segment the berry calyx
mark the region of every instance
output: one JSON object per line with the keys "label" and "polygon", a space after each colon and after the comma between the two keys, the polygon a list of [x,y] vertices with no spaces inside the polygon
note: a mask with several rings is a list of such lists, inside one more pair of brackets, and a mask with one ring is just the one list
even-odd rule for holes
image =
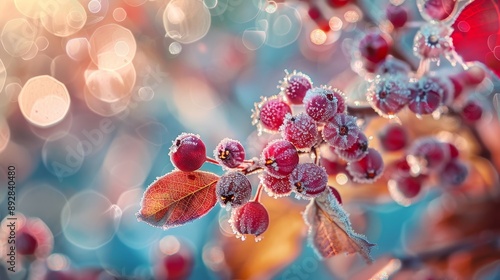
{"label": "berry calyx", "polygon": [[252,115],[253,120],[251,124],[257,125],[259,131],[264,130],[268,132],[276,132],[283,123],[285,116],[292,113],[290,106],[281,98],[277,96],[274,96],[269,98],[262,98],[261,102],[255,104],[255,108]]}
{"label": "berry calyx", "polygon": [[371,183],[378,179],[381,175],[383,171],[384,167],[383,159],[379,152],[372,148],[369,148],[367,154],[363,158],[358,161],[348,163],[347,170],[352,177],[355,182],[362,183]]}
{"label": "berry calyx", "polygon": [[244,240],[245,237],[242,235],[249,234],[254,235],[258,237],[266,231],[269,225],[269,217],[268,213],[266,209],[260,202],[256,201],[250,201],[242,206],[233,210],[231,218],[230,223],[237,236]]}
{"label": "berry calyx", "polygon": [[301,104],[305,96],[307,91],[312,88],[312,82],[309,76],[306,75],[301,72],[294,71],[290,74],[285,71],[286,75],[279,87],[282,93],[284,93],[286,99],[289,103],[294,104]]}
{"label": "berry calyx", "polygon": [[219,164],[228,168],[235,168],[239,166],[244,161],[245,157],[245,152],[244,148],[239,141],[227,138],[223,138],[214,151],[214,157]]}
{"label": "berry calyx", "polygon": [[220,177],[216,185],[216,190],[217,198],[221,206],[225,207],[228,203],[233,207],[238,207],[244,204],[250,200],[252,192],[251,184],[247,177],[243,173],[239,172],[228,172]]}
{"label": "berry calyx", "polygon": [[302,163],[297,165],[297,166],[291,174],[290,177],[290,182],[294,190],[298,196],[304,198],[309,199],[317,196],[324,191],[327,185],[328,180],[328,176],[324,168],[312,163]]}
{"label": "berry calyx", "polygon": [[441,24],[429,23],[422,26],[415,36],[413,50],[415,55],[421,58],[425,59],[429,59],[433,61],[439,60],[440,56],[449,53],[453,50],[453,44],[450,36],[453,30],[449,26]]}
{"label": "berry calyx", "polygon": [[309,149],[316,143],[318,131],[317,125],[315,120],[305,113],[301,113],[295,116],[289,115],[285,116],[285,121],[280,129],[283,138],[289,141],[298,149]]}
{"label": "berry calyx", "polygon": [[356,117],[350,115],[344,114],[337,114],[326,124],[323,130],[322,134],[325,141],[332,146],[339,149],[347,149],[353,145],[356,141],[361,130],[356,123]]}
{"label": "berry calyx", "polygon": [[174,140],[169,153],[171,161],[178,169],[182,171],[189,172],[194,171],[200,168],[206,160],[206,149],[205,145],[201,139],[199,135],[188,133],[183,133]]}
{"label": "berry calyx", "polygon": [[379,63],[385,59],[389,52],[389,43],[387,39],[383,35],[379,33],[370,33],[365,35],[365,36],[359,43],[359,49],[362,57],[369,61],[373,63]]}
{"label": "berry calyx", "polygon": [[398,151],[402,149],[407,145],[408,139],[407,133],[403,126],[396,124],[387,124],[378,135],[380,142],[381,146],[384,150],[389,152]]}
{"label": "berry calyx", "polygon": [[280,178],[284,177],[290,174],[295,168],[299,162],[299,156],[297,151],[294,145],[288,141],[282,139],[278,139],[271,142],[266,146],[262,152],[261,160],[264,166],[265,171],[271,175]]}

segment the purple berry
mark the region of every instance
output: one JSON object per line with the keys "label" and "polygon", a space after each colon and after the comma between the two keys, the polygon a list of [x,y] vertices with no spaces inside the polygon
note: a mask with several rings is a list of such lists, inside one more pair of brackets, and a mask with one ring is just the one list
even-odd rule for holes
{"label": "purple berry", "polygon": [[384,117],[391,117],[397,113],[409,102],[410,96],[410,91],[408,88],[408,84],[407,77],[403,75],[382,75],[384,76],[379,76],[373,81],[368,89],[367,98],[368,101],[378,114]]}
{"label": "purple berry", "polygon": [[325,126],[323,130],[323,137],[326,142],[332,146],[339,149],[346,149],[352,146],[356,141],[361,130],[356,123],[356,117],[345,114],[338,114],[328,122]]}
{"label": "purple berry", "polygon": [[265,170],[271,175],[280,178],[284,177],[288,175],[294,170],[297,165],[299,161],[299,156],[297,151],[294,145],[286,140],[278,139],[271,142],[266,146],[262,152],[261,159],[264,165]]}
{"label": "purple berry", "polygon": [[255,109],[252,116],[253,120],[252,124],[257,124],[259,131],[263,129],[269,132],[276,132],[283,123],[285,116],[292,113],[290,106],[278,96],[274,96],[269,98],[262,98],[261,102],[255,104]]}
{"label": "purple berry", "polygon": [[306,113],[310,116],[317,121],[325,122],[332,118],[337,112],[338,100],[335,94],[336,89],[333,89],[329,87],[322,86],[313,88],[307,91],[306,95],[303,101],[305,105]]}
{"label": "purple berry", "polygon": [[423,173],[440,171],[449,159],[449,149],[446,144],[439,141],[433,137],[425,137],[414,141],[408,152],[410,156],[409,161],[410,166],[416,167],[415,169],[419,170]]}
{"label": "purple berry", "polygon": [[384,150],[392,152],[394,151],[398,151],[402,149],[407,145],[408,139],[407,133],[404,127],[398,124],[388,124],[383,127],[382,131],[378,135],[381,146]]}
{"label": "purple berry", "polygon": [[292,104],[301,104],[305,96],[307,91],[312,88],[312,82],[309,76],[306,75],[301,72],[297,72],[294,70],[291,74],[287,73],[280,86],[280,90],[284,93],[287,101]]}
{"label": "purple berry", "polygon": [[243,173],[239,172],[228,172],[220,177],[216,185],[216,190],[217,198],[221,206],[225,207],[229,203],[233,207],[238,207],[244,204],[250,200],[252,192],[251,184],[247,177]]}
{"label": "purple berry", "polygon": [[244,148],[239,141],[227,138],[225,138],[219,143],[214,151],[214,156],[217,161],[223,166],[230,168],[235,168],[239,166],[243,162],[245,158],[245,152]]}
{"label": "purple berry", "polygon": [[423,76],[425,77],[420,78],[417,82],[410,85],[410,89],[411,93],[410,100],[408,104],[409,109],[416,114],[423,115],[432,113],[440,107],[443,103],[445,95],[445,89],[438,79],[433,77]]}
{"label": "purple berry", "polygon": [[367,154],[363,158],[358,161],[348,163],[347,170],[352,177],[355,182],[362,183],[371,183],[378,179],[381,175],[383,171],[384,167],[384,163],[382,158],[379,152],[372,148],[369,148]]}
{"label": "purple berry", "polygon": [[[254,235],[257,237],[266,231],[269,225],[269,217],[268,213],[266,209],[260,202],[254,201],[250,201],[242,206],[233,210],[230,222],[235,233],[239,235],[250,234]],[[243,239],[245,238],[242,236],[240,237]]]}
{"label": "purple berry", "polygon": [[286,115],[284,123],[280,129],[283,138],[289,141],[298,149],[309,149],[316,143],[318,131],[317,125],[315,120],[305,113],[301,113],[295,116],[290,115]]}
{"label": "purple berry", "polygon": [[292,185],[291,185],[289,176],[282,178],[277,178],[272,176],[267,173],[264,173],[260,175],[260,181],[261,183],[264,187],[266,191],[270,196],[277,197],[286,196],[290,194],[292,190]]}
{"label": "purple berry", "polygon": [[464,183],[467,177],[469,172],[467,167],[463,161],[457,159],[453,159],[446,164],[441,172],[439,172],[439,178],[441,183],[445,186],[458,186]]}
{"label": "purple berry", "polygon": [[201,139],[199,135],[188,133],[183,133],[174,140],[169,153],[171,160],[175,167],[182,171],[189,172],[194,171],[200,168],[206,160],[206,149],[205,145]]}
{"label": "purple berry", "polygon": [[360,132],[357,139],[354,144],[350,147],[344,150],[343,150],[336,148],[334,149],[337,155],[343,159],[349,162],[352,161],[356,161],[360,159],[367,153],[368,149],[368,140],[364,133]]}
{"label": "purple berry", "polygon": [[317,196],[324,191],[327,185],[328,181],[328,176],[324,168],[312,163],[302,163],[297,165],[297,166],[290,176],[290,182],[294,190],[300,197],[305,198],[312,198]]}

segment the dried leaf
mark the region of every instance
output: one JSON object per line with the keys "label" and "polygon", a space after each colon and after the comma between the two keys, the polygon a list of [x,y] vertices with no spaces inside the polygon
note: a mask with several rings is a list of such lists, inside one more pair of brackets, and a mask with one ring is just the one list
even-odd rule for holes
{"label": "dried leaf", "polygon": [[352,228],[348,216],[331,192],[325,192],[320,196],[310,201],[304,213],[304,219],[309,228],[309,237],[311,243],[319,255],[326,258],[336,255],[343,252],[347,254],[358,253],[369,263],[372,261],[370,254],[371,247],[375,245],[367,241],[365,236],[355,233]]}
{"label": "dried leaf", "polygon": [[215,188],[217,182],[220,177],[215,174],[201,171],[185,172],[176,170],[161,177],[151,184],[145,192],[141,202],[141,210],[136,214],[138,219],[154,226],[166,229],[182,225],[201,217],[214,207],[217,201],[216,197]]}

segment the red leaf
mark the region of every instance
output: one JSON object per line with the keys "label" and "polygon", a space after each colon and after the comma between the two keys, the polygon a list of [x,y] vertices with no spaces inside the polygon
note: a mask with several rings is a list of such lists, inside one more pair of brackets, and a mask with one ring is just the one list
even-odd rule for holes
{"label": "red leaf", "polygon": [[500,11],[498,0],[475,0],[463,9],[453,24],[454,31],[451,36],[453,40],[453,44],[458,54],[466,61],[477,61],[481,62],[490,68],[496,75],[500,77]]}
{"label": "red leaf", "polygon": [[367,241],[365,236],[355,233],[352,228],[347,214],[343,209],[331,192],[327,191],[320,196],[312,200],[306,208],[304,215],[305,222],[309,227],[309,237],[312,245],[322,257],[327,258],[342,253],[348,254],[355,253],[359,253],[369,264],[372,260],[370,254],[371,247],[375,245]]}
{"label": "red leaf", "polygon": [[182,225],[201,217],[214,207],[217,201],[216,196],[215,187],[219,177],[215,174],[201,171],[185,172],[176,170],[161,177],[151,184],[145,192],[141,202],[141,208],[137,214],[137,218],[153,226],[160,227],[166,229]]}

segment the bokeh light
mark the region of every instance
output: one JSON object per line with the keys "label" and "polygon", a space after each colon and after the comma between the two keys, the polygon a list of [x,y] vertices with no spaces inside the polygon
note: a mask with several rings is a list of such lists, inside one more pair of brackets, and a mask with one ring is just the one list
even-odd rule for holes
{"label": "bokeh light", "polygon": [[35,43],[34,41],[36,37],[36,31],[34,26],[30,22],[23,18],[16,18],[18,19],[13,19],[7,22],[3,27],[0,39],[3,46],[6,52],[10,55],[14,57],[20,57],[28,53]]}
{"label": "bokeh light", "polygon": [[87,15],[84,8],[78,0],[67,0],[63,1],[44,1],[40,2],[42,10],[40,17],[41,25],[50,33],[56,36],[63,37],[69,36],[79,31],[85,24],[87,19]]}
{"label": "bokeh light", "polygon": [[107,24],[96,29],[89,40],[90,48],[90,56],[94,64],[98,66],[100,69],[113,71],[124,67],[131,63],[136,53],[137,45],[134,36],[130,30],[120,25],[114,24]]}
{"label": "bokeh light", "polygon": [[163,14],[163,23],[167,36],[181,43],[188,44],[199,40],[205,36],[210,28],[211,20],[211,16],[208,9],[201,0],[171,0],[168,4]]}
{"label": "bokeh light", "polygon": [[67,134],[63,135],[57,134],[46,140],[41,150],[42,160],[45,167],[48,171],[60,179],[73,175],[81,168],[84,160],[84,150],[81,141],[76,137],[71,134]]}

